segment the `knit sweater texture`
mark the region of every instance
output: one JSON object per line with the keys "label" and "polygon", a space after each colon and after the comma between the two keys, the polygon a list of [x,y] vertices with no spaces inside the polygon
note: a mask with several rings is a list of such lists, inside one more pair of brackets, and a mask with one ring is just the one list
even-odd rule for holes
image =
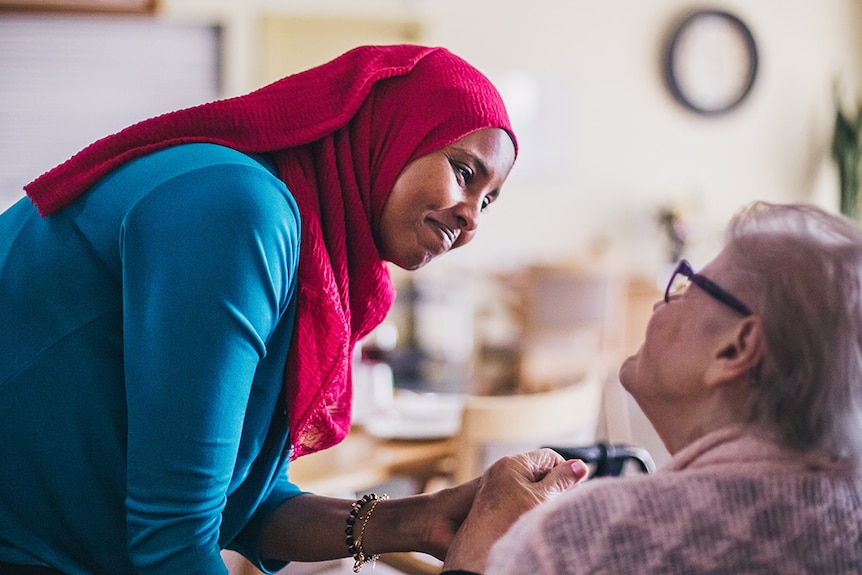
{"label": "knit sweater texture", "polygon": [[527,514],[493,547],[486,575],[524,574],[594,575],[803,574],[862,574],[862,478],[855,467],[787,452],[763,435],[741,428],[727,428],[704,437],[677,454],[668,465],[654,475],[593,479]]}

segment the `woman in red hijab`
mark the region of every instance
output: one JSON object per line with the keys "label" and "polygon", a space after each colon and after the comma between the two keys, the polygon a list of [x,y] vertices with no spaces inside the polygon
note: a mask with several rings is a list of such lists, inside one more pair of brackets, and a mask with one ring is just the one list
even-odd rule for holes
{"label": "woman in red hijab", "polygon": [[382,321],[395,297],[386,262],[411,270],[473,239],[481,211],[496,199],[514,161],[517,148],[500,95],[483,75],[446,49],[406,46],[361,47],[317,68],[287,78],[249,94],[159,116],[98,141],[25,187],[28,195],[0,217],[0,460],[16,464],[0,466],[0,571],[13,573],[24,565],[54,573],[167,574],[226,573],[219,550],[235,549],[266,570],[276,570],[289,560],[309,561],[353,555],[358,567],[375,553],[414,549],[442,557],[475,496],[476,483],[397,501],[331,499],[304,493],[287,479],[289,460],[339,443],[349,430],[351,402],[350,357],[355,343]]}

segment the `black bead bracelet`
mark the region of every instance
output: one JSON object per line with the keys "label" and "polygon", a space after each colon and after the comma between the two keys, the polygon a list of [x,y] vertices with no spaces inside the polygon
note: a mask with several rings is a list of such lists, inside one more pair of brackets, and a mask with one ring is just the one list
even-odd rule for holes
{"label": "black bead bracelet", "polygon": [[[387,495],[378,496],[377,494],[371,493],[365,495],[354,502],[347,518],[345,532],[346,535],[345,542],[351,555],[354,557],[354,564],[353,569],[354,573],[358,573],[362,565],[368,562],[374,562],[379,558],[379,554],[366,555],[362,546],[363,535],[367,524],[376,506],[380,501],[388,499]],[[355,526],[360,520],[362,522],[357,536],[354,531]],[[370,504],[370,508],[364,516],[361,515],[363,509]]]}

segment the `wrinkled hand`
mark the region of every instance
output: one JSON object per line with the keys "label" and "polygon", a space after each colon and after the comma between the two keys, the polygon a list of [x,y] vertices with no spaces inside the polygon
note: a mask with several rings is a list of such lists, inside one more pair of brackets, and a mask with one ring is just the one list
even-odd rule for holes
{"label": "wrinkled hand", "polygon": [[490,548],[511,526],[521,515],[550,498],[574,486],[586,476],[588,471],[586,465],[579,461],[567,461],[551,449],[541,449],[517,455],[506,457],[496,462],[483,474],[472,506],[460,529],[453,540],[445,559],[445,569],[463,569],[483,573]]}

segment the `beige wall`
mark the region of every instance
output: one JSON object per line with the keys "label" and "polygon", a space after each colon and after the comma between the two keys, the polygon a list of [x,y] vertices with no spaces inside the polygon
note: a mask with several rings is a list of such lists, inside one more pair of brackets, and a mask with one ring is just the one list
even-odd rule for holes
{"label": "beige wall", "polygon": [[721,118],[697,117],[676,104],[665,88],[661,73],[661,52],[669,27],[692,3],[682,0],[539,0],[501,3],[496,0],[315,0],[161,0],[165,17],[216,17],[225,23],[227,92],[238,93],[257,86],[258,26],[261,13],[417,19],[423,23],[423,42],[446,46],[475,64],[505,88],[526,77],[540,106],[531,115],[512,112],[522,131],[522,155],[500,202],[485,218],[484,228],[472,247],[436,265],[437,271],[467,264],[507,266],[538,258],[578,258],[585,250],[602,251],[614,263],[646,274],[661,273],[662,245],[655,226],[655,210],[669,202],[683,209],[692,230],[691,258],[700,264],[713,254],[725,219],[740,205],[754,199],[785,201],[808,200],[836,206],[836,175],[828,153],[833,117],[832,88],[838,80],[848,98],[860,98],[862,6],[858,0],[719,0],[711,5],[732,11],[746,21],[758,42],[761,69],[752,93],[740,108]]}
{"label": "beige wall", "polygon": [[[487,0],[162,0],[166,17],[216,17],[225,25],[227,93],[244,92],[261,82],[260,15],[367,17],[421,22],[421,42],[445,46],[470,61],[497,81],[508,101],[523,149],[501,200],[484,218],[482,231],[472,245],[416,273],[416,280],[441,280],[457,292],[469,287],[468,274],[447,272],[464,267],[508,268],[536,260],[588,260],[646,278],[645,286],[666,273],[665,244],[656,224],[656,210],[669,204],[681,209],[690,230],[689,258],[699,266],[716,253],[725,221],[736,208],[752,200],[811,201],[837,208],[837,176],[828,152],[834,115],[833,87],[837,81],[847,100],[862,99],[862,1],[856,0],[716,0],[710,5],[733,12],[747,23],[756,38],[760,57],[759,75],[748,99],[728,115],[715,118],[697,117],[674,102],[663,82],[661,57],[669,29],[692,4],[689,0],[534,0],[527,2]],[[668,456],[651,427],[626,393],[618,397],[629,409],[615,410],[630,427],[615,439],[629,440],[649,449],[661,464]],[[653,295],[629,304],[627,335],[637,341],[647,318]],[[493,299],[495,294],[473,288],[475,300]]]}
{"label": "beige wall", "polygon": [[[699,118],[678,106],[669,96],[660,75],[660,53],[670,23],[691,3],[678,0],[620,0],[601,2],[548,0],[515,4],[503,14],[482,2],[437,2],[440,17],[431,35],[494,74],[511,69],[525,69],[541,78],[560,78],[570,95],[571,116],[563,118],[568,123],[566,172],[541,181],[540,174],[511,182],[506,205],[491,217],[482,248],[490,250],[488,235],[514,253],[523,253],[521,243],[555,252],[575,251],[596,234],[607,235],[622,251],[629,265],[653,265],[651,214],[662,202],[680,203],[691,216],[693,225],[714,235],[729,214],[742,203],[755,199],[833,201],[829,188],[834,178],[827,154],[833,113],[831,95],[833,80],[840,79],[854,89],[859,83],[859,1],[766,0],[713,3],[736,13],[751,26],[761,53],[760,75],[748,101],[724,118]],[[515,222],[527,224],[518,235],[507,232]],[[479,22],[497,33],[477,35]]]}

